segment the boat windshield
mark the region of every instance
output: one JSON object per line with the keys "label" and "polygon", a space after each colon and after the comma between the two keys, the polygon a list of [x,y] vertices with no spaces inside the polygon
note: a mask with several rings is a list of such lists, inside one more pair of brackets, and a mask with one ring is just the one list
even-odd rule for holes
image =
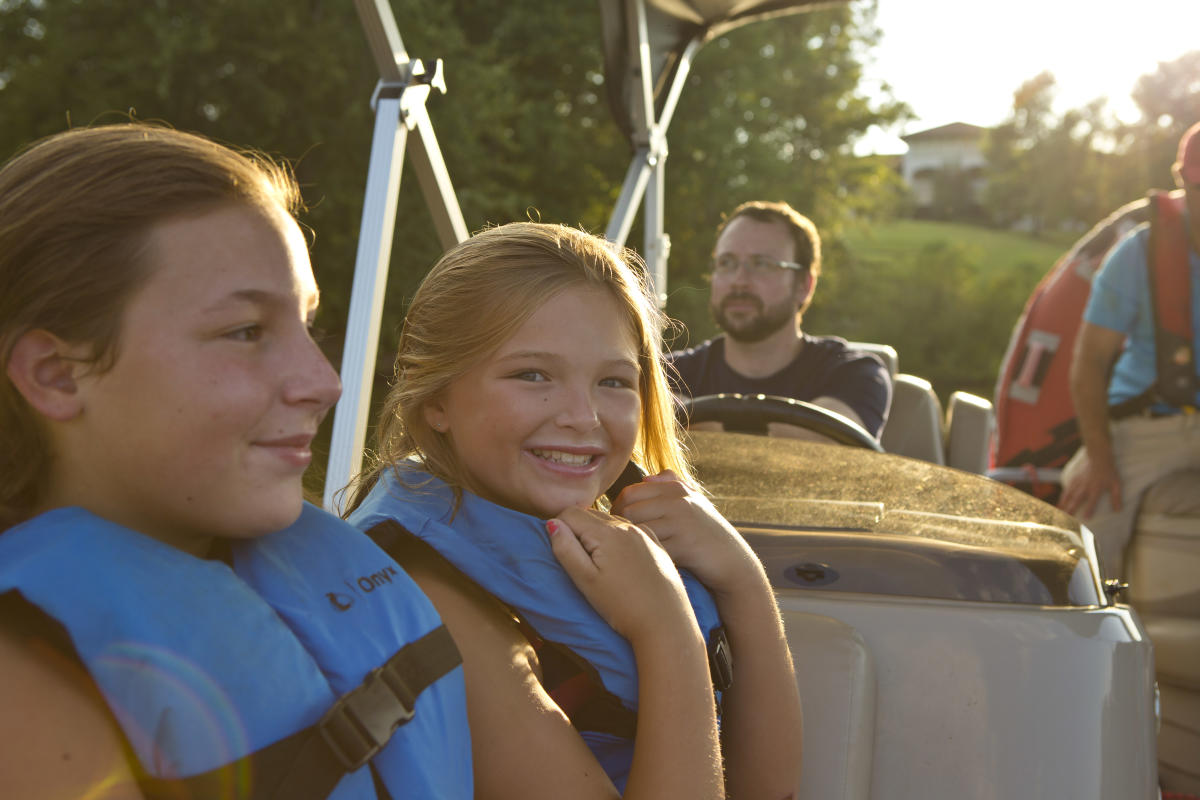
{"label": "boat windshield", "polygon": [[1072,517],[1006,485],[979,476],[924,462],[855,448],[760,436],[696,433],[692,442],[698,474],[720,511],[741,530],[765,564],[777,589],[814,589],[988,602],[1065,606],[1098,606],[1104,596],[1085,550],[1079,525]]}

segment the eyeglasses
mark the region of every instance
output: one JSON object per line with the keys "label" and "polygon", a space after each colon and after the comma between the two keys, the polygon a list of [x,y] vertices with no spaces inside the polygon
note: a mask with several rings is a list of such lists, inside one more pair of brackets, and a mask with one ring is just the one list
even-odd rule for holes
{"label": "eyeglasses", "polygon": [[712,272],[714,276],[725,278],[733,276],[740,266],[744,266],[749,275],[757,277],[763,277],[774,274],[783,269],[799,271],[808,269],[803,265],[795,262],[773,259],[761,254],[756,254],[749,256],[744,260],[732,253],[724,253],[712,259]]}

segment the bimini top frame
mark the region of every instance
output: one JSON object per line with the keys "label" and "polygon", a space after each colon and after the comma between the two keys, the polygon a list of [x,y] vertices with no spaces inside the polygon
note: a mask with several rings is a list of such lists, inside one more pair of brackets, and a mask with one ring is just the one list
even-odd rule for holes
{"label": "bimini top frame", "polygon": [[[403,163],[407,151],[443,248],[465,240],[469,234],[425,106],[432,88],[445,92],[440,59],[431,66],[408,56],[387,0],[355,0],[355,5],[381,76],[371,100],[376,115],[341,369],[343,394],[336,408],[324,492],[324,507],[335,510],[335,494],[360,471],[366,432]],[[413,135],[413,148],[407,147],[409,133]]]}
{"label": "bimini top frame", "polygon": [[614,120],[630,141],[634,152],[621,192],[606,230],[606,238],[624,247],[640,203],[645,197],[643,256],[661,305],[665,305],[670,241],[664,229],[665,160],[667,156],[667,130],[697,51],[711,39],[751,22],[842,4],[847,0],[600,0],[608,97]]}
{"label": "bimini top frame", "polygon": [[[408,153],[443,248],[465,240],[468,232],[425,105],[432,88],[445,93],[440,60],[430,65],[408,56],[388,0],[355,0],[355,6],[381,76],[371,100],[376,116],[342,362],[343,395],[336,408],[324,494],[324,507],[337,511],[335,496],[361,469],[403,161]],[[669,237],[665,234],[663,208],[667,130],[696,51],[710,39],[750,22],[848,2],[844,0],[599,0],[609,102],[615,121],[629,138],[634,154],[606,232],[607,238],[623,247],[645,196],[644,255],[660,303],[665,302]],[[411,133],[414,147],[406,147]]]}

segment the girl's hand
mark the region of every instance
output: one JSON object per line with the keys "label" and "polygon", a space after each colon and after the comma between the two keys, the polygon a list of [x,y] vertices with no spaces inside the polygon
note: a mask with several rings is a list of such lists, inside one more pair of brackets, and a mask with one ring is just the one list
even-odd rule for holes
{"label": "girl's hand", "polygon": [[684,483],[670,469],[625,488],[611,506],[614,513],[652,532],[678,567],[688,569],[715,594],[733,593],[751,580],[758,581],[762,571],[761,565],[748,544],[702,493]]}
{"label": "girl's hand", "polygon": [[611,627],[635,645],[646,638],[658,639],[687,625],[699,630],[677,571],[669,556],[650,534],[632,523],[589,509],[569,508],[546,524],[553,552],[577,587]]}

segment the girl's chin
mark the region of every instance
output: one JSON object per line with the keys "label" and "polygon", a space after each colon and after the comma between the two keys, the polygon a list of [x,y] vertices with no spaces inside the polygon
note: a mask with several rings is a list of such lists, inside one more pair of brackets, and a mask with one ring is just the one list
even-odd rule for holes
{"label": "girl's chin", "polygon": [[534,510],[528,512],[541,518],[548,519],[559,515],[567,508],[591,508],[595,503],[598,495],[574,492],[576,493],[565,493],[559,496],[555,496],[533,499],[529,507]]}

